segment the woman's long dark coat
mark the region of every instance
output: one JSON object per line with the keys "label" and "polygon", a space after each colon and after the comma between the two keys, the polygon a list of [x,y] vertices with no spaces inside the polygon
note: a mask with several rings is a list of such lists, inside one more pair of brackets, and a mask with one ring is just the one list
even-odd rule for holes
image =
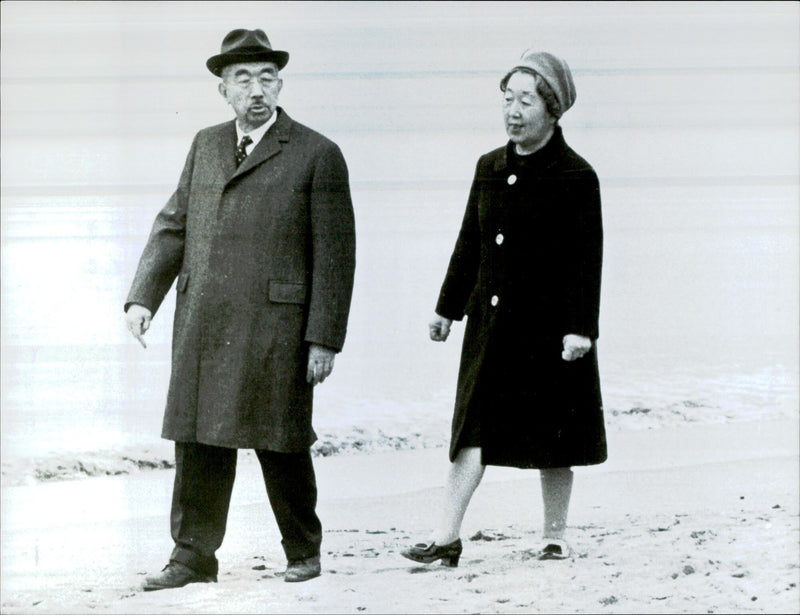
{"label": "woman's long dark coat", "polygon": [[340,351],[344,342],[353,285],[355,257],[354,219],[345,160],[336,144],[292,119],[281,109],[277,120],[238,169],[235,163],[236,135],[234,120],[199,131],[192,145],[177,191],[157,217],[126,302],[142,304],[155,313],[177,275],[177,296],[173,330],[172,371],[162,433],[163,438],[234,448],[267,449],[282,452],[306,451],[316,438],[312,428],[312,386],[305,381],[309,343],[317,343]]}
{"label": "woman's long dark coat", "polygon": [[561,358],[563,335],[578,334],[597,340],[603,236],[599,184],[593,168],[566,144],[558,125],[552,139],[520,168],[515,165],[510,143],[479,158],[464,219],[435,311],[442,316],[455,320],[468,316],[462,352],[449,458],[454,461],[467,414],[479,418],[483,464],[536,468],[559,467],[602,463],[607,457],[604,423],[595,343],[584,357],[568,363]]}

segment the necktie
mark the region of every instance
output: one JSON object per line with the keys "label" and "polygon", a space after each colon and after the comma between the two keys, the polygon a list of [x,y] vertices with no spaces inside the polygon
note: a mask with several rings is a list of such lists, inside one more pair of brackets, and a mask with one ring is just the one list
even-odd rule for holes
{"label": "necktie", "polygon": [[253,142],[250,136],[246,135],[242,137],[242,138],[236,151],[236,162],[237,166],[241,165],[241,164],[247,156],[246,147]]}

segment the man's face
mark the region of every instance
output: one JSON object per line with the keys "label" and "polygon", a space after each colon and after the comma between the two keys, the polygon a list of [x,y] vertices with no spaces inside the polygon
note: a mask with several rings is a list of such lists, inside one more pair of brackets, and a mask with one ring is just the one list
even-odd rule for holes
{"label": "man's face", "polygon": [[275,111],[282,86],[282,81],[278,76],[278,69],[275,63],[269,62],[251,62],[228,65],[224,68],[222,74],[222,81],[219,85],[219,91],[235,111],[239,127],[245,132],[249,132],[265,123]]}

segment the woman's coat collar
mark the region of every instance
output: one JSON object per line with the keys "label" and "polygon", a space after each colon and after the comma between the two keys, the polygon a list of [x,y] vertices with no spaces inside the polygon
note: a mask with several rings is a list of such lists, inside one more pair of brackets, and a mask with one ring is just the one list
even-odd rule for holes
{"label": "woman's coat collar", "polygon": [[[545,145],[532,155],[537,155],[546,161],[545,168],[552,166],[559,158],[567,146],[563,136],[561,125],[556,125],[553,133],[551,137]],[[497,156],[494,162],[493,169],[498,172],[508,169],[509,165],[509,148],[514,146],[510,140],[504,147],[500,148]]]}

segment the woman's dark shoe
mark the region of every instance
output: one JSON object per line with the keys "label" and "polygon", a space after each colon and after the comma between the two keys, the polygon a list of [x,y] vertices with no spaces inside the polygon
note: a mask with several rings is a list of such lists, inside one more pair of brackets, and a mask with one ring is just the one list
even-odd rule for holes
{"label": "woman's dark shoe", "polygon": [[159,575],[147,577],[142,588],[145,591],[152,591],[165,589],[182,587],[190,583],[203,582],[217,582],[217,575],[207,575],[199,573],[181,563],[174,561],[170,561],[164,568]]}
{"label": "woman's dark shoe", "polygon": [[546,543],[537,554],[537,559],[542,560],[559,560],[568,559],[571,555],[571,549],[566,541],[558,539],[548,539]]}
{"label": "woman's dark shoe", "polygon": [[460,538],[448,544],[439,546],[433,542],[428,544],[424,543],[419,543],[401,551],[401,555],[413,561],[428,564],[441,559],[443,565],[450,567],[457,567],[462,551],[462,543]]}

